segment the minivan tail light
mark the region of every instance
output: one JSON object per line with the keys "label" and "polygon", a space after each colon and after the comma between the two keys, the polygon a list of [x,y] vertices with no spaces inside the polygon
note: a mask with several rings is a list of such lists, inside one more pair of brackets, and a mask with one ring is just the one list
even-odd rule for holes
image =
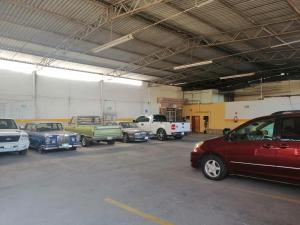
{"label": "minivan tail light", "polygon": [[176,128],[176,124],[172,124],[171,126],[171,130],[175,130]]}

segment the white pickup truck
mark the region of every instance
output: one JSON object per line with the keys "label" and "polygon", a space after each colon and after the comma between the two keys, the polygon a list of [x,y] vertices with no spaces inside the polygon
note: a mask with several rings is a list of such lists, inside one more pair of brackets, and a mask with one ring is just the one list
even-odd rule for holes
{"label": "white pickup truck", "polygon": [[190,123],[184,122],[168,122],[166,116],[157,114],[156,115],[146,116],[141,116],[137,118],[134,122],[137,123],[138,127],[142,130],[147,131],[151,134],[155,136],[160,140],[163,141],[167,139],[169,137],[173,137],[176,139],[180,139],[187,133],[191,131],[190,127]]}
{"label": "white pickup truck", "polygon": [[29,148],[29,140],[28,135],[26,132],[19,130],[14,120],[10,119],[1,119],[0,117],[0,152],[19,152],[19,154],[24,155],[27,153],[27,149]]}

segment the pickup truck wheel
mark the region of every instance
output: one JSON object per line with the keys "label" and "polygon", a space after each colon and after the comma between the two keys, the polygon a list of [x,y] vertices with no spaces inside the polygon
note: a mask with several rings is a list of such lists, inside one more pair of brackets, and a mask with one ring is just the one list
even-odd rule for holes
{"label": "pickup truck wheel", "polygon": [[115,140],[111,140],[106,142],[108,143],[106,144],[110,145],[114,145],[115,144]]}
{"label": "pickup truck wheel", "polygon": [[19,151],[19,155],[26,155],[27,153],[27,149],[25,150]]}
{"label": "pickup truck wheel", "polygon": [[158,140],[163,141],[164,141],[168,138],[167,137],[166,133],[164,129],[159,129],[157,132],[157,134]]}
{"label": "pickup truck wheel", "polygon": [[129,139],[128,134],[124,133],[126,134],[123,134],[123,141],[124,143],[128,143],[129,141]]}
{"label": "pickup truck wheel", "polygon": [[223,160],[219,157],[215,155],[208,155],[204,157],[201,162],[201,166],[203,174],[209,179],[214,180],[220,180],[224,179],[227,175],[227,169],[225,164]]}
{"label": "pickup truck wheel", "polygon": [[90,141],[85,137],[83,136],[81,139],[81,143],[83,147],[86,147],[90,145]]}

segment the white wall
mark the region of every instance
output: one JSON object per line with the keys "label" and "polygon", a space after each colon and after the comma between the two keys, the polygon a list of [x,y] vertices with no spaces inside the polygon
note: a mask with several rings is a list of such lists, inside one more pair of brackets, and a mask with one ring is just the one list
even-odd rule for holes
{"label": "white wall", "polygon": [[146,82],[141,86],[135,86],[131,85],[105,82],[101,84],[101,82],[89,82],[65,80],[40,76],[36,76],[36,90],[34,83],[34,75],[30,74],[23,74],[4,70],[0,70],[0,117],[7,117],[21,119],[46,118],[68,118],[74,115],[103,115],[103,112],[108,115],[107,118],[125,118],[129,117],[134,118],[142,114],[159,113],[159,106],[157,102],[157,97],[176,98],[182,99],[182,92],[180,88],[167,86],[149,87]]}
{"label": "white wall", "polygon": [[230,119],[234,118],[235,114],[236,112],[239,119],[249,119],[256,118],[256,117],[268,115],[277,111],[288,110],[300,110],[300,96],[293,96],[291,97],[281,97],[267,98],[263,100],[249,101],[231,102],[225,103],[225,119]]}

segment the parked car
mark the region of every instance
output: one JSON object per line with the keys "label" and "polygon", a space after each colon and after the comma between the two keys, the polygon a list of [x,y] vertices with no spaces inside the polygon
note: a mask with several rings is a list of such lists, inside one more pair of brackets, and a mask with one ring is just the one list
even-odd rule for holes
{"label": "parked car", "polygon": [[197,168],[201,168],[205,176],[212,180],[220,180],[224,178],[229,174],[240,174],[252,176],[256,176],[275,180],[288,181],[293,181],[300,185],[300,115],[299,111],[283,111],[267,116],[254,119],[238,127],[224,136],[198,143],[195,147],[191,154],[191,166]]}
{"label": "parked car", "polygon": [[76,116],[71,118],[71,120],[68,126],[65,126],[65,130],[66,130],[78,133],[80,135],[80,139],[83,146],[89,146],[92,142],[96,141],[97,142],[103,141],[108,143],[109,144],[114,144],[116,140],[122,139],[123,135],[120,126],[116,125],[112,125],[106,124],[102,122],[100,117],[98,116]]}
{"label": "parked car", "polygon": [[1,119],[0,117],[0,152],[17,152],[22,155],[26,155],[29,145],[29,141],[28,136],[26,132],[20,130],[13,119]]}
{"label": "parked car", "polygon": [[24,130],[28,133],[30,142],[30,147],[37,150],[41,153],[43,153],[46,151],[57,149],[67,149],[76,150],[80,145],[80,136],[77,134],[72,132],[64,131],[62,123],[58,123],[50,122],[46,123],[30,123],[26,124]]}
{"label": "parked car", "polygon": [[123,139],[122,139],[124,143],[131,142],[145,142],[149,140],[149,133],[140,129],[139,128],[136,123],[130,122],[119,122],[119,124],[121,127],[123,134]]}
{"label": "parked car", "polygon": [[159,140],[163,141],[167,139],[169,137],[173,137],[176,139],[180,139],[186,134],[191,131],[190,127],[190,123],[186,122],[168,122],[166,117],[167,116],[155,114],[157,115],[145,116],[141,116],[137,118],[134,122],[137,123],[138,127],[143,130],[147,131],[156,136]]}

